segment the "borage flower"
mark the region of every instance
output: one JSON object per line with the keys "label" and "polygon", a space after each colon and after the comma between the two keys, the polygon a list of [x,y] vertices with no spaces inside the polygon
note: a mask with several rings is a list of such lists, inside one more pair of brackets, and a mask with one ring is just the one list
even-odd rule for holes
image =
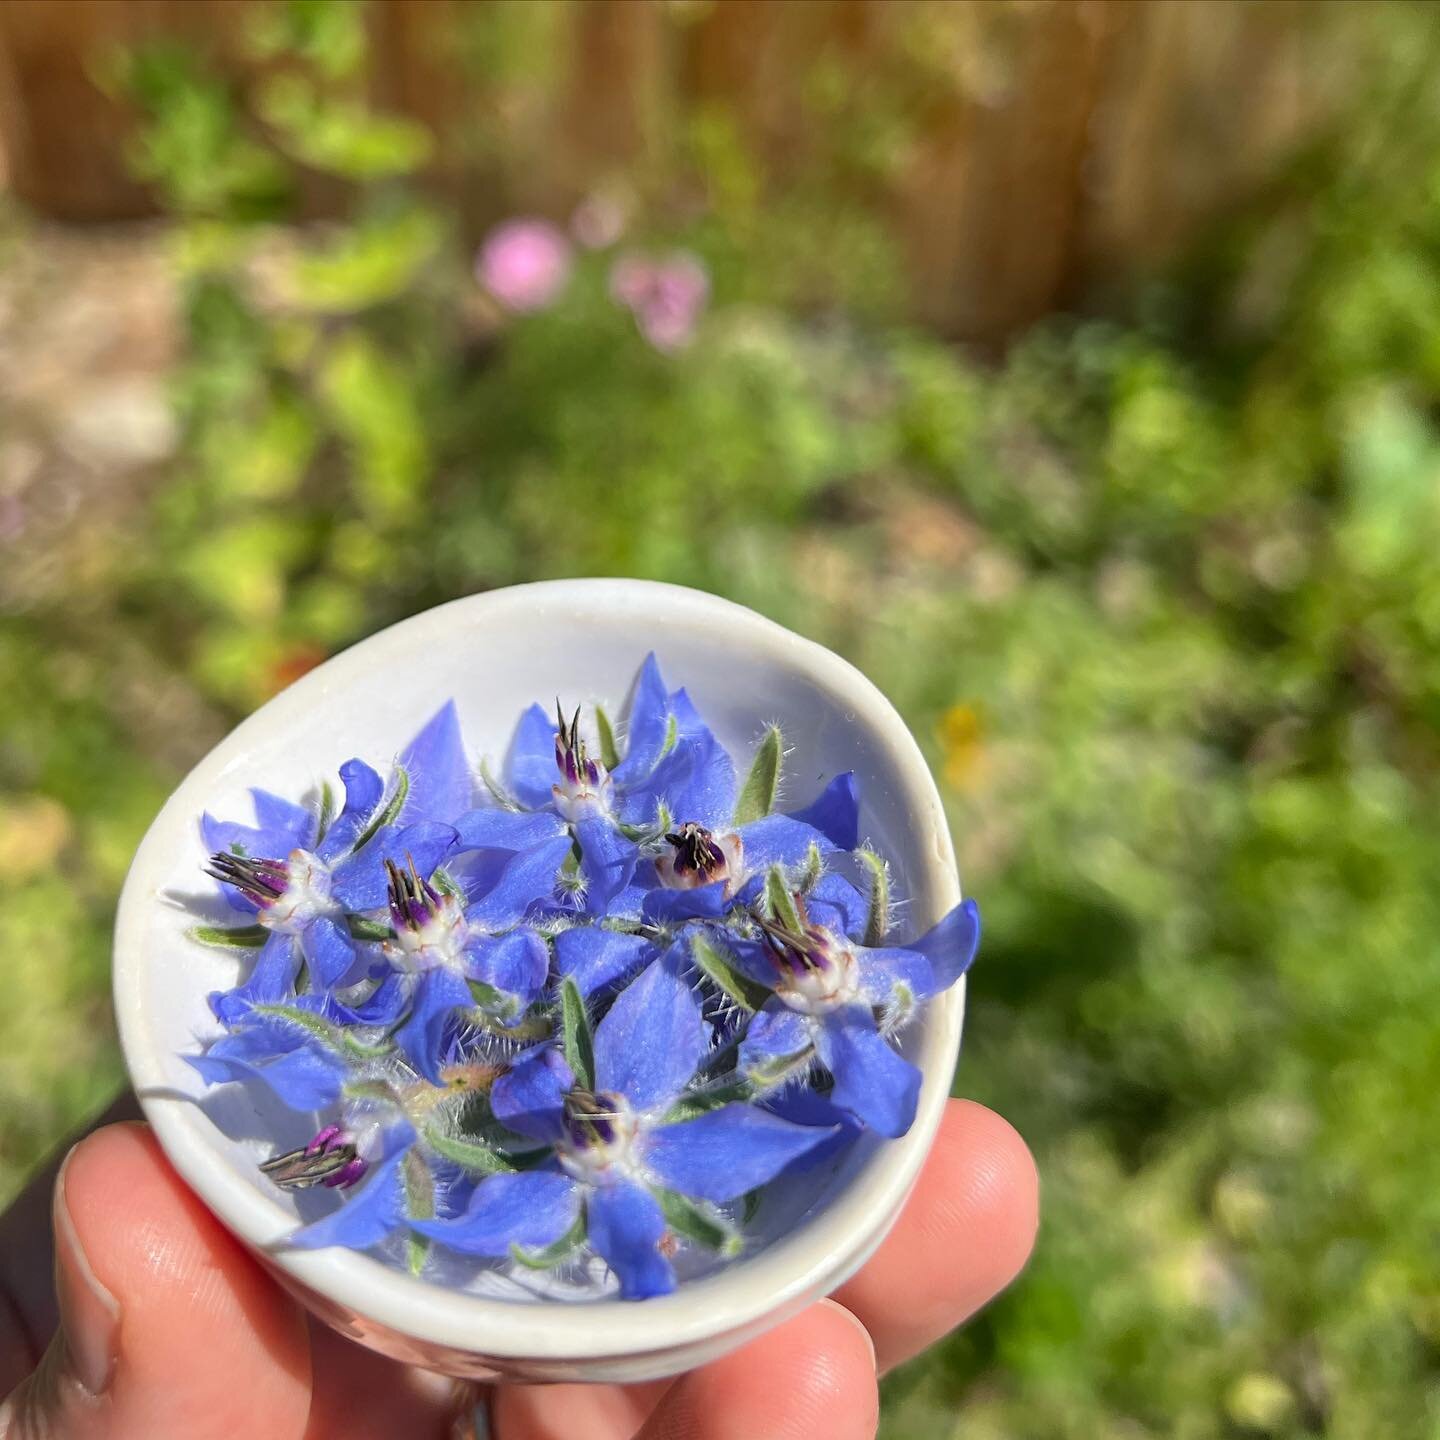
{"label": "borage flower", "polygon": [[395,1032],[395,1042],[420,1073],[437,1084],[451,1020],[456,1011],[479,1012],[502,1028],[520,1016],[542,991],[549,971],[549,952],[538,932],[521,923],[532,911],[553,905],[559,871],[570,852],[570,842],[563,836],[509,857],[489,891],[467,908],[456,889],[440,886],[411,864],[403,867],[387,861],[390,884],[389,903],[393,936],[381,946],[386,959],[402,974],[414,977],[407,1016]]}
{"label": "borage flower", "polygon": [[249,978],[238,987],[210,997],[217,1016],[229,1023],[255,1004],[293,996],[302,955],[313,987],[323,993],[351,979],[359,957],[350,919],[379,909],[387,899],[387,865],[403,859],[429,877],[456,841],[455,831],[440,821],[468,809],[475,790],[453,703],[443,706],[401,752],[388,785],[365,762],[354,758],[339,768],[346,798],[339,814],[329,818],[324,800],[318,812],[258,789],[252,791],[257,823],[253,826],[202,816],[201,833],[211,854],[206,869],[234,909],[251,914],[267,934]]}
{"label": "borage flower", "polygon": [[[888,1138],[903,1135],[913,1122],[921,1080],[920,1071],[896,1052],[888,1038],[918,1002],[948,989],[971,964],[979,941],[979,913],[973,901],[963,902],[922,938],[904,947],[866,947],[832,924],[818,923],[798,894],[773,917],[757,916],[763,940],[736,944],[735,957],[747,978],[773,992],[748,1026],[739,1048],[739,1071],[752,1084],[762,1089],[806,1072],[818,1058],[834,1079],[830,1099]],[[827,915],[840,916],[839,906],[821,904]]]}
{"label": "borage flower", "polygon": [[491,782],[500,803],[471,811],[455,821],[461,848],[521,851],[563,836],[573,837],[579,853],[572,891],[576,909],[585,914],[604,915],[631,884],[640,853],[638,840],[658,833],[657,818],[664,812],[665,797],[653,783],[659,761],[682,743],[715,744],[683,691],[667,692],[653,653],[641,667],[630,708],[625,757],[616,755],[609,720],[596,715],[602,743],[593,749],[580,729],[578,709],[568,721],[558,706],[554,721],[538,703],[524,713],[512,740],[499,782]]}
{"label": "borage flower", "polygon": [[416,1225],[420,1231],[460,1253],[501,1258],[519,1249],[542,1250],[584,1236],[617,1276],[623,1297],[637,1298],[669,1292],[676,1284],[672,1258],[681,1237],[705,1237],[727,1249],[739,1245],[733,1226],[717,1208],[768,1182],[797,1158],[834,1135],[833,1128],[798,1125],[745,1103],[729,1103],[688,1119],[669,1114],[707,1055],[708,1034],[694,995],[680,972],[680,951],[673,948],[624,989],[593,1034],[593,1074],[583,1044],[568,1058],[553,1044],[531,1051],[495,1083],[490,1100],[500,1124],[551,1151],[547,1161],[535,1168],[480,1181],[463,1216]]}

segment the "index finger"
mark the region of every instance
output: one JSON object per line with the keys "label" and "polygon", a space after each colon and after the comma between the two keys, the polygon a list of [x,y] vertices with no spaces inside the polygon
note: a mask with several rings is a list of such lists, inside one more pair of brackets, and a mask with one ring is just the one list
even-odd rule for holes
{"label": "index finger", "polygon": [[1018,1133],[998,1115],[973,1101],[951,1100],[947,1107],[928,1161],[896,1225],[872,1260],[833,1297],[859,1318],[873,1336],[881,1372],[915,1356],[994,1298],[1018,1276],[1032,1251],[1038,1227],[1038,1176],[1032,1156]]}

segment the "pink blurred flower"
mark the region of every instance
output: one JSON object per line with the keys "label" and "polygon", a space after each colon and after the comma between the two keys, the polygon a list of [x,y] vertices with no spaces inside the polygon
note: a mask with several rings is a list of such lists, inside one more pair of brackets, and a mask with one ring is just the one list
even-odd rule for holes
{"label": "pink blurred flower", "polygon": [[700,259],[688,252],[675,252],[665,258],[653,259],[631,253],[618,258],[610,272],[611,297],[632,311],[642,335],[657,349],[668,353],[689,344],[709,298],[709,277]]}
{"label": "pink blurred flower", "polygon": [[518,312],[543,310],[555,302],[567,283],[572,269],[571,245],[561,231],[545,220],[521,217],[498,225],[487,235],[476,257],[476,274],[480,284],[506,308]]}

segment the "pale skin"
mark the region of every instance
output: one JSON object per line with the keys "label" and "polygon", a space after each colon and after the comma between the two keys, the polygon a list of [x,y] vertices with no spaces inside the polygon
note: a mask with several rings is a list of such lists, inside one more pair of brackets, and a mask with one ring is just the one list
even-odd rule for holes
{"label": "pale skin", "polygon": [[[145,1125],[124,1120],[93,1131],[68,1154],[60,1177],[42,1175],[0,1222],[0,1391],[11,1393],[0,1415],[0,1440],[232,1440],[239,1434],[296,1440],[471,1440],[476,1403],[489,1408],[495,1440],[866,1440],[878,1424],[877,1376],[924,1350],[1006,1288],[1026,1263],[1036,1233],[1038,1189],[1034,1163],[1018,1134],[996,1114],[972,1102],[951,1101],[924,1173],[895,1227],[873,1260],[837,1293],[728,1357],[671,1381],[642,1386],[498,1386],[483,1394],[382,1359],[308,1319],[178,1181]],[[133,1113],[133,1102],[122,1102],[112,1114]]]}

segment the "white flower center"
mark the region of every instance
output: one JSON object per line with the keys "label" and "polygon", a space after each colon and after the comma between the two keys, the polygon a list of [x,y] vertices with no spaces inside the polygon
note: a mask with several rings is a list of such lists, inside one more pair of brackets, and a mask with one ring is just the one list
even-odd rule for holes
{"label": "white flower center", "polygon": [[464,972],[464,949],[469,933],[462,906],[457,897],[446,893],[430,918],[420,927],[396,926],[395,939],[386,941],[383,947],[385,955],[400,968],[413,973],[443,967]]}
{"label": "white flower center", "polygon": [[323,916],[339,916],[343,908],[331,897],[331,875],[328,866],[316,856],[301,849],[295,849],[287,859],[287,881],[284,893],[272,904],[261,909],[257,917],[261,924],[279,933],[296,934],[312,921]]}
{"label": "white flower center", "polygon": [[610,813],[614,784],[609,774],[602,774],[597,783],[593,783],[583,774],[574,781],[565,776],[551,788],[557,812],[568,822],[573,823],[583,819],[602,817]]}
{"label": "white flower center", "polygon": [[558,1149],[558,1158],[563,1169],[576,1180],[586,1184],[603,1185],[624,1178],[635,1178],[640,1170],[636,1141],[640,1121],[623,1097],[611,1093],[593,1097],[599,1104],[597,1112],[576,1117],[567,1105],[566,1126],[567,1138]]}
{"label": "white flower center", "polygon": [[782,968],[774,992],[789,1009],[805,1015],[819,1015],[856,1001],[860,998],[859,971],[853,951],[847,946],[836,946],[828,950],[827,965],[812,967],[796,965]]}

